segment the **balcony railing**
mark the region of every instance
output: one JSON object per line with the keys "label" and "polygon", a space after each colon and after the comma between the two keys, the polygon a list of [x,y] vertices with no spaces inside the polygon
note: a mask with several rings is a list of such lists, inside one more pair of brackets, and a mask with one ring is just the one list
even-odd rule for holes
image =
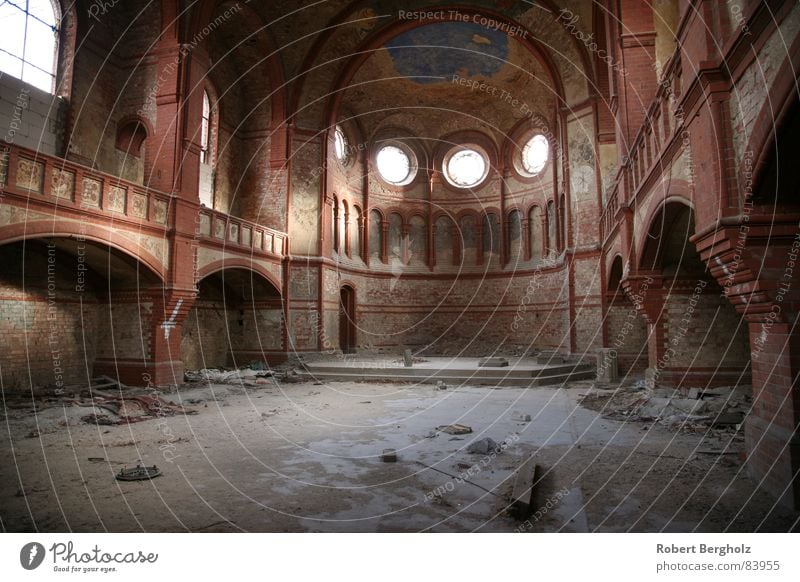
{"label": "balcony railing", "polygon": [[214,210],[201,207],[198,227],[200,237],[204,239],[235,248],[247,249],[257,254],[264,254],[282,257],[287,253],[288,234]]}
{"label": "balcony railing", "polygon": [[666,65],[654,99],[647,111],[644,122],[635,136],[628,155],[618,169],[613,186],[609,191],[605,207],[601,219],[601,238],[604,242],[616,225],[616,216],[621,204],[628,204],[635,200],[639,191],[656,166],[660,166],[667,147],[673,142],[683,126],[682,112],[676,109],[675,103],[681,95],[680,54],[679,47]]}
{"label": "balcony railing", "polygon": [[39,201],[56,205],[65,209],[78,209],[82,212],[101,215],[114,219],[144,223],[164,229],[170,221],[170,203],[172,196],[91,168],[62,159],[17,146],[0,147],[0,186],[5,192],[26,197],[28,203]]}
{"label": "balcony railing", "polygon": [[[113,220],[128,221],[166,230],[173,222],[170,216],[172,195],[155,190],[76,163],[17,146],[0,146],[0,187],[4,192],[24,198],[26,202],[50,204],[66,210],[71,209]],[[243,250],[262,255],[282,257],[288,252],[288,234],[213,210],[201,207],[198,219],[198,233],[201,240],[228,246],[233,250]]]}

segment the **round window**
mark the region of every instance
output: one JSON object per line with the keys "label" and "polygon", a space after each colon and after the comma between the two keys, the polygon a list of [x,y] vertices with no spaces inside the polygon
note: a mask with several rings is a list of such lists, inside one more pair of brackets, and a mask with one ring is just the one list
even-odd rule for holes
{"label": "round window", "polygon": [[534,176],[538,174],[544,169],[549,157],[549,144],[547,139],[544,135],[538,134],[530,138],[526,143],[522,151],[522,164],[523,168],[529,175]]}
{"label": "round window", "polygon": [[385,145],[379,149],[376,158],[376,163],[378,171],[382,179],[387,182],[394,185],[405,185],[409,183],[413,180],[415,172],[414,164],[410,153],[397,145]]}
{"label": "round window", "polygon": [[480,149],[474,146],[462,147],[453,149],[445,158],[444,163],[444,173],[446,178],[451,185],[462,188],[468,188],[473,187],[479,184],[486,178],[489,168],[489,164],[486,154]]}

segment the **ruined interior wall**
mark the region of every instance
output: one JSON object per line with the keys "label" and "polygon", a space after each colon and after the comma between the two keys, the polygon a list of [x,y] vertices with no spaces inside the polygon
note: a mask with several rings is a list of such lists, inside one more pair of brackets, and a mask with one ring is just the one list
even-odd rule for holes
{"label": "ruined interior wall", "polygon": [[183,324],[181,347],[181,358],[187,370],[194,370],[204,368],[223,367],[229,365],[230,355],[231,336],[238,330],[238,312],[226,309],[225,303],[220,299],[198,298]]}
{"label": "ruined interior wall", "polygon": [[619,374],[623,377],[627,374],[643,373],[648,364],[647,337],[647,327],[642,318],[631,303],[624,300],[619,300],[609,305],[605,323],[607,327],[608,337],[607,347],[616,350]]}
{"label": "ruined interior wall", "polygon": [[695,291],[670,293],[666,299],[664,313],[667,350],[675,351],[665,351],[664,369],[684,370],[688,368],[711,371],[717,368],[744,370],[750,360],[750,349],[747,325],[741,321],[735,310],[718,286],[709,282],[706,287],[697,286]]}
{"label": "ruined interior wall", "polygon": [[422,350],[429,355],[483,355],[495,349],[507,354],[521,354],[532,348],[568,349],[565,275],[562,268],[517,275],[514,279],[497,277],[485,278],[464,276],[454,279],[406,277],[393,278],[349,275],[355,285],[357,301],[358,344],[360,348],[395,350],[405,347]]}
{"label": "ruined interior wall", "polygon": [[77,275],[75,260],[55,251],[51,254],[47,249],[31,244],[24,246],[24,266],[22,244],[0,246],[0,263],[5,266],[0,272],[0,332],[3,338],[3,348],[0,352],[0,373],[3,391],[28,391],[33,386],[59,386],[86,382],[96,355],[99,341],[98,333],[101,314],[97,290],[88,284],[83,293],[76,292]]}

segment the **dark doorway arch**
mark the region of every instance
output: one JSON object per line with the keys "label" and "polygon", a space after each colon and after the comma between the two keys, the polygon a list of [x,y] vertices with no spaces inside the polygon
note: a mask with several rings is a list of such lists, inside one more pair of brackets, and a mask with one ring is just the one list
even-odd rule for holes
{"label": "dark doorway arch", "polygon": [[356,297],[354,288],[348,285],[344,285],[340,291],[339,320],[339,338],[340,348],[343,353],[354,353],[356,348]]}

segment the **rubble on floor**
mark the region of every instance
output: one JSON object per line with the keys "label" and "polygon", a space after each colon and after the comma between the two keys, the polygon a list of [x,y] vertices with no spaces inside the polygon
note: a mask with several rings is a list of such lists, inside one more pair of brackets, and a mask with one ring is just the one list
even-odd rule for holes
{"label": "rubble on floor", "polygon": [[201,382],[219,384],[236,384],[255,385],[268,383],[267,379],[274,376],[274,372],[259,365],[251,365],[242,368],[229,370],[212,368],[206,368],[198,370],[185,371],[184,376],[185,382]]}
{"label": "rubble on floor", "polygon": [[604,388],[595,383],[586,393],[580,395],[579,401],[583,406],[599,412],[607,419],[625,421],[653,422],[674,430],[695,433],[706,433],[711,430],[730,429],[738,431],[751,407],[752,399],[750,386],[720,387],[709,389],[691,389],[669,388],[643,389],[639,382],[629,385],[620,385],[615,388]]}
{"label": "rubble on floor", "polygon": [[196,411],[170,401],[165,400],[158,394],[144,388],[128,388],[107,392],[103,392],[93,386],[91,389],[76,390],[80,395],[71,394],[16,398],[9,396],[6,401],[6,419],[14,418],[25,419],[28,424],[35,423],[35,428],[28,433],[28,438],[35,438],[55,431],[60,427],[83,423],[104,426],[131,424],[168,416],[196,414]]}
{"label": "rubble on floor", "polygon": [[473,432],[471,427],[465,425],[457,424],[453,424],[449,425],[443,425],[436,428],[437,431],[442,432],[453,435],[459,435],[468,434]]}

